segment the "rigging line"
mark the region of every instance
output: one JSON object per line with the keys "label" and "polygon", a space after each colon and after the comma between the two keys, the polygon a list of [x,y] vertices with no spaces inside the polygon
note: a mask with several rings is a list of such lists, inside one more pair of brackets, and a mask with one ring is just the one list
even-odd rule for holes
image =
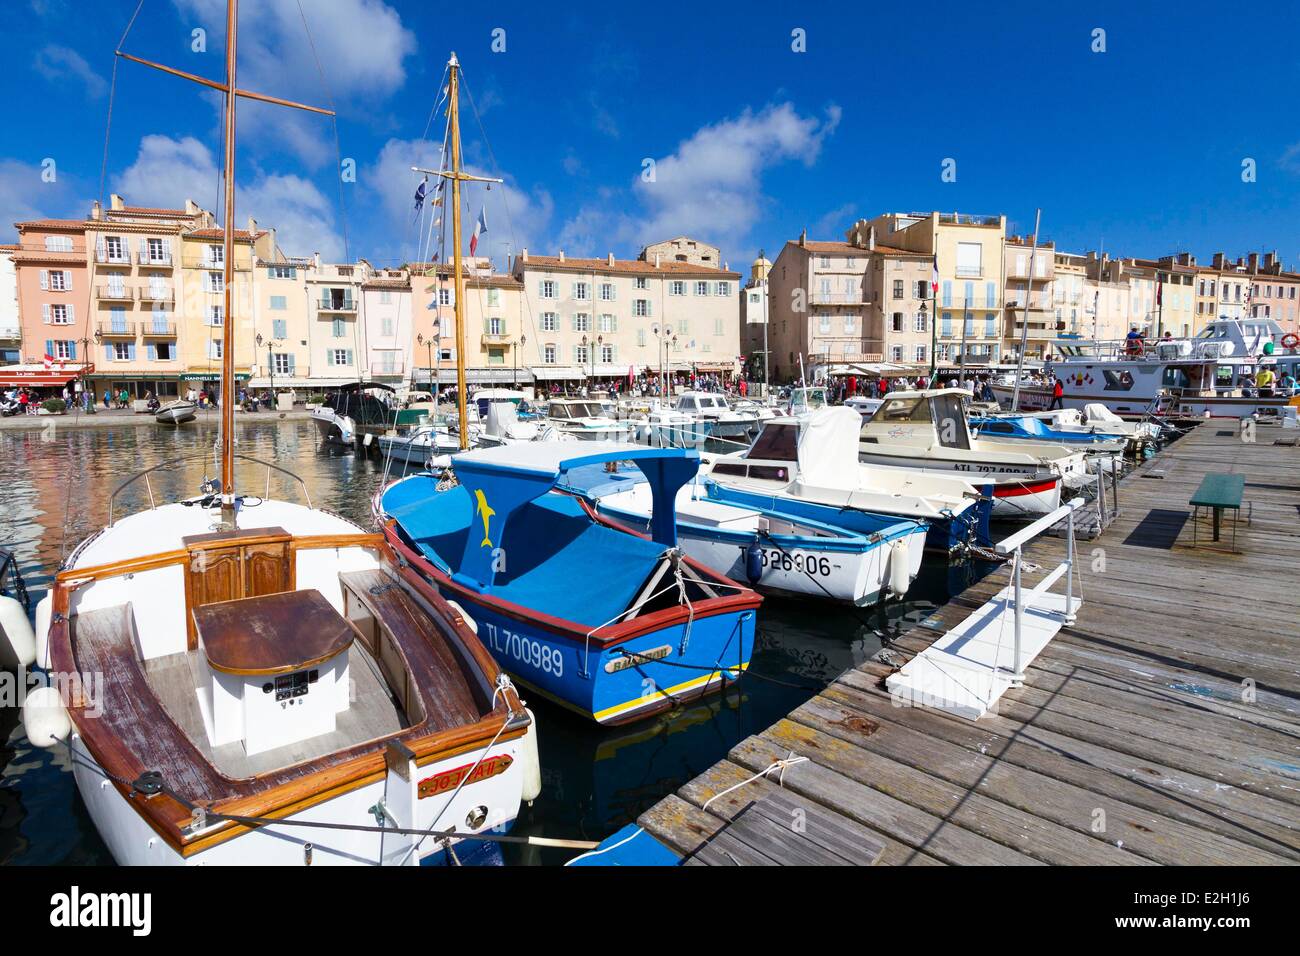
{"label": "rigging line", "polygon": [[338,127],[337,109],[317,52],[301,1],[297,0],[297,7],[318,73],[322,89],[331,112],[331,122],[336,150],[336,160],[335,175],[338,179],[341,227],[343,232],[344,250],[344,261],[350,261],[350,249],[348,225],[341,169],[341,145]]}
{"label": "rigging line", "polygon": [[[502,180],[502,207],[506,218],[507,228],[510,233],[512,246],[517,249],[519,246],[510,213],[504,173],[488,138],[475,102],[464,75],[463,67],[461,73],[461,86],[464,90],[494,171]],[[530,303],[525,288],[520,295],[528,318],[529,328],[533,335],[534,346],[537,352],[538,364],[542,364],[542,345]]]}
{"label": "rigging line", "polygon": [[[118,58],[115,53],[112,71],[112,82],[108,101],[99,197],[102,206],[104,200],[106,183],[106,175],[109,147],[109,135],[111,128],[113,106],[118,62]],[[143,6],[145,0],[138,0],[137,5],[116,47],[116,51],[120,51],[124,45]]]}

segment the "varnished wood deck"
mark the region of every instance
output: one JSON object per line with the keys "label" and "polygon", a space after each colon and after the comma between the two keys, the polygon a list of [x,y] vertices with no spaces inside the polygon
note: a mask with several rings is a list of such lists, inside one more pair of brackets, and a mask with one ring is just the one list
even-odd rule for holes
{"label": "varnished wood deck", "polygon": [[[841,818],[840,839],[878,840],[885,864],[1280,864],[1300,862],[1300,447],[1272,443],[1296,438],[1297,432],[1259,426],[1254,444],[1241,441],[1232,422],[1204,422],[1120,484],[1121,517],[1096,541],[1078,542],[1084,602],[1076,623],[1062,630],[1028,670],[1026,686],[1007,692],[994,714],[974,722],[925,709],[895,707],[884,687],[884,678],[1007,584],[1005,569],[969,589],[864,665],[850,670],[779,723],[735,746],[727,758],[642,815],[638,822],[661,841],[698,862],[715,862],[714,837],[752,802],[777,791],[775,776],[743,786],[702,809],[709,798],[792,753],[809,759],[784,770],[787,799]],[[1238,555],[1208,550],[1208,521],[1193,551],[1189,499],[1205,473],[1213,471],[1243,473],[1252,523],[1237,530]],[[1026,560],[1050,570],[1064,557],[1065,541],[1043,536],[1026,549]],[[750,862],[776,862],[771,851]]]}

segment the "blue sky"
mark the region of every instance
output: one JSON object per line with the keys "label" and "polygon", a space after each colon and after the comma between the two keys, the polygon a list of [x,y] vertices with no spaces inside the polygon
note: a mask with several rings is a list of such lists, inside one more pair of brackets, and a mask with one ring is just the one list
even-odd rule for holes
{"label": "blue sky", "polygon": [[[533,252],[633,256],[645,241],[685,233],[722,245],[724,258],[740,268],[763,246],[771,254],[805,227],[817,238],[839,238],[854,218],[892,211],[940,209],[1004,214],[1026,232],[1042,206],[1042,233],[1066,249],[1151,257],[1186,248],[1200,256],[1276,249],[1292,268],[1300,264],[1300,124],[1292,104],[1300,73],[1296,8],[1236,17],[1219,4],[860,4],[793,10],[789,4],[457,4],[448,16],[440,5],[389,0],[301,0],[325,80],[323,85],[295,0],[245,0],[241,21],[240,86],[338,108],[339,153],[356,164],[356,182],[340,183],[332,125],[325,119],[242,101],[239,134],[239,215],[278,227],[281,245],[290,255],[363,256],[385,264],[416,258],[421,246],[411,215],[412,161],[436,162],[436,149],[421,141],[450,49],[457,50],[489,140],[485,145],[466,103],[464,134],[467,163],[508,183],[466,199],[472,213],[486,200],[491,254],[526,246]],[[80,215],[101,192],[101,167],[115,47],[137,0],[7,0],[4,51],[14,93],[0,137],[0,238],[12,242],[12,221],[35,215]],[[128,62],[119,62],[104,194],[121,191],[133,205],[175,204],[188,197],[215,209],[220,141],[215,94]],[[146,0],[123,49],[216,79],[222,75],[225,0]],[[956,182],[941,181],[942,162],[956,160]],[[192,50],[194,29],[207,30],[206,52]],[[806,31],[806,53],[791,50],[795,29]],[[54,183],[40,178],[47,158],[57,164]],[[497,28],[505,30],[505,52],[490,49]],[[1241,181],[1246,159],[1254,160],[1256,182]],[[1105,52],[1092,52],[1097,28],[1105,30]],[[646,159],[655,160],[654,182],[641,178]]]}

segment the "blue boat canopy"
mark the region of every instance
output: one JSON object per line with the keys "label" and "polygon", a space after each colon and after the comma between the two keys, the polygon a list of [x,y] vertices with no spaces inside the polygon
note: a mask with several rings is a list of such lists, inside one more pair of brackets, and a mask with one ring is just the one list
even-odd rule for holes
{"label": "blue boat canopy", "polygon": [[562,473],[572,468],[608,462],[629,461],[635,463],[645,476],[652,490],[651,538],[665,548],[676,547],[675,501],[678,490],[697,474],[700,462],[698,452],[692,449],[654,448],[622,442],[573,442],[559,441],[522,443],[465,452],[451,456],[453,471],[468,493],[474,510],[471,534],[466,538],[464,556],[455,577],[477,588],[488,588],[492,583],[504,529],[515,511],[552,489]]}

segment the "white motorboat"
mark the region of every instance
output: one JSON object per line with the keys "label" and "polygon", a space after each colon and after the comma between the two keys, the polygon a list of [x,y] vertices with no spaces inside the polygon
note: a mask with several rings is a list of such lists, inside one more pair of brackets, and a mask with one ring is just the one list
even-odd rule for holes
{"label": "white motorboat", "polygon": [[197,415],[197,404],[181,398],[163,405],[155,413],[155,419],[158,424],[169,425],[180,425],[194,420]]}
{"label": "white motorboat", "polygon": [[809,519],[851,530],[865,529],[874,519],[861,516],[893,515],[929,523],[928,548],[948,552],[972,541],[987,541],[991,498],[979,477],[862,464],[858,460],[859,414],[839,405],[798,417],[784,416],[766,422],[748,451],[715,457],[709,465],[706,487],[711,499]]}
{"label": "white motorboat", "polygon": [[[890,597],[901,598],[920,571],[927,533],[925,522],[878,515],[874,531],[863,527],[853,531],[809,519],[724,502],[708,496],[707,484],[697,479],[680,488],[674,501],[678,541],[685,554],[727,577],[748,582],[760,591],[867,605]],[[638,468],[625,468],[611,473],[602,466],[584,466],[567,472],[561,486],[589,500],[600,514],[639,532],[648,533],[652,525],[653,491]]]}
{"label": "white motorboat", "polygon": [[[160,487],[145,471],[119,484],[109,501],[109,524],[80,543],[66,559],[37,611],[36,658],[52,682],[26,695],[24,728],[32,745],[65,748],[86,813],[119,865],[410,865],[453,857],[464,864],[495,845],[487,839],[512,825],[521,803],[541,787],[531,719],[510,683],[459,611],[399,558],[385,539],[312,504],[305,484],[294,476],[305,504],[277,500],[268,494],[275,465],[249,495],[235,484],[235,321],[223,326],[218,479],[204,480],[200,497],[156,505],[119,519],[114,506],[121,491]],[[223,220],[225,315],[234,314],[234,162],[225,162]],[[227,75],[233,77],[238,5],[232,0],[227,9]],[[226,137],[233,136],[236,96],[223,103]]]}
{"label": "white motorboat", "polygon": [[728,439],[747,438],[750,432],[758,428],[758,417],[756,413],[742,412],[732,409],[723,395],[708,392],[688,391],[679,395],[674,411],[693,416],[709,424],[711,437]]}
{"label": "white motorboat", "polygon": [[394,402],[395,391],[390,385],[374,382],[356,382],[342,387],[330,393],[322,403],[312,411],[312,418],[322,442],[346,446],[354,445],[360,427],[366,431],[381,433],[394,426],[397,413]]}
{"label": "white motorboat", "polygon": [[[486,402],[486,409],[481,426],[472,433],[475,447],[483,448],[503,445],[545,441],[574,440],[572,436],[565,434],[547,419],[520,420],[518,416],[518,403],[510,399]],[[445,454],[456,449],[448,449]]]}
{"label": "white motorboat", "polygon": [[883,399],[858,395],[847,398],[843,403],[845,407],[851,408],[858,412],[864,421],[869,420],[883,403]]}
{"label": "white motorboat", "polygon": [[971,394],[959,388],[890,392],[872,418],[861,426],[859,457],[864,462],[919,470],[932,473],[958,473],[974,481],[994,483],[995,517],[1027,518],[1049,513],[1059,505],[1063,487],[1076,487],[1090,480],[1085,453],[1063,445],[1020,440],[1000,441],[971,435],[965,405]]}
{"label": "white motorboat", "polygon": [[633,429],[630,423],[615,419],[606,414],[600,401],[596,399],[566,398],[556,398],[549,401],[547,405],[546,417],[561,433],[580,440],[597,441],[629,441]]}

